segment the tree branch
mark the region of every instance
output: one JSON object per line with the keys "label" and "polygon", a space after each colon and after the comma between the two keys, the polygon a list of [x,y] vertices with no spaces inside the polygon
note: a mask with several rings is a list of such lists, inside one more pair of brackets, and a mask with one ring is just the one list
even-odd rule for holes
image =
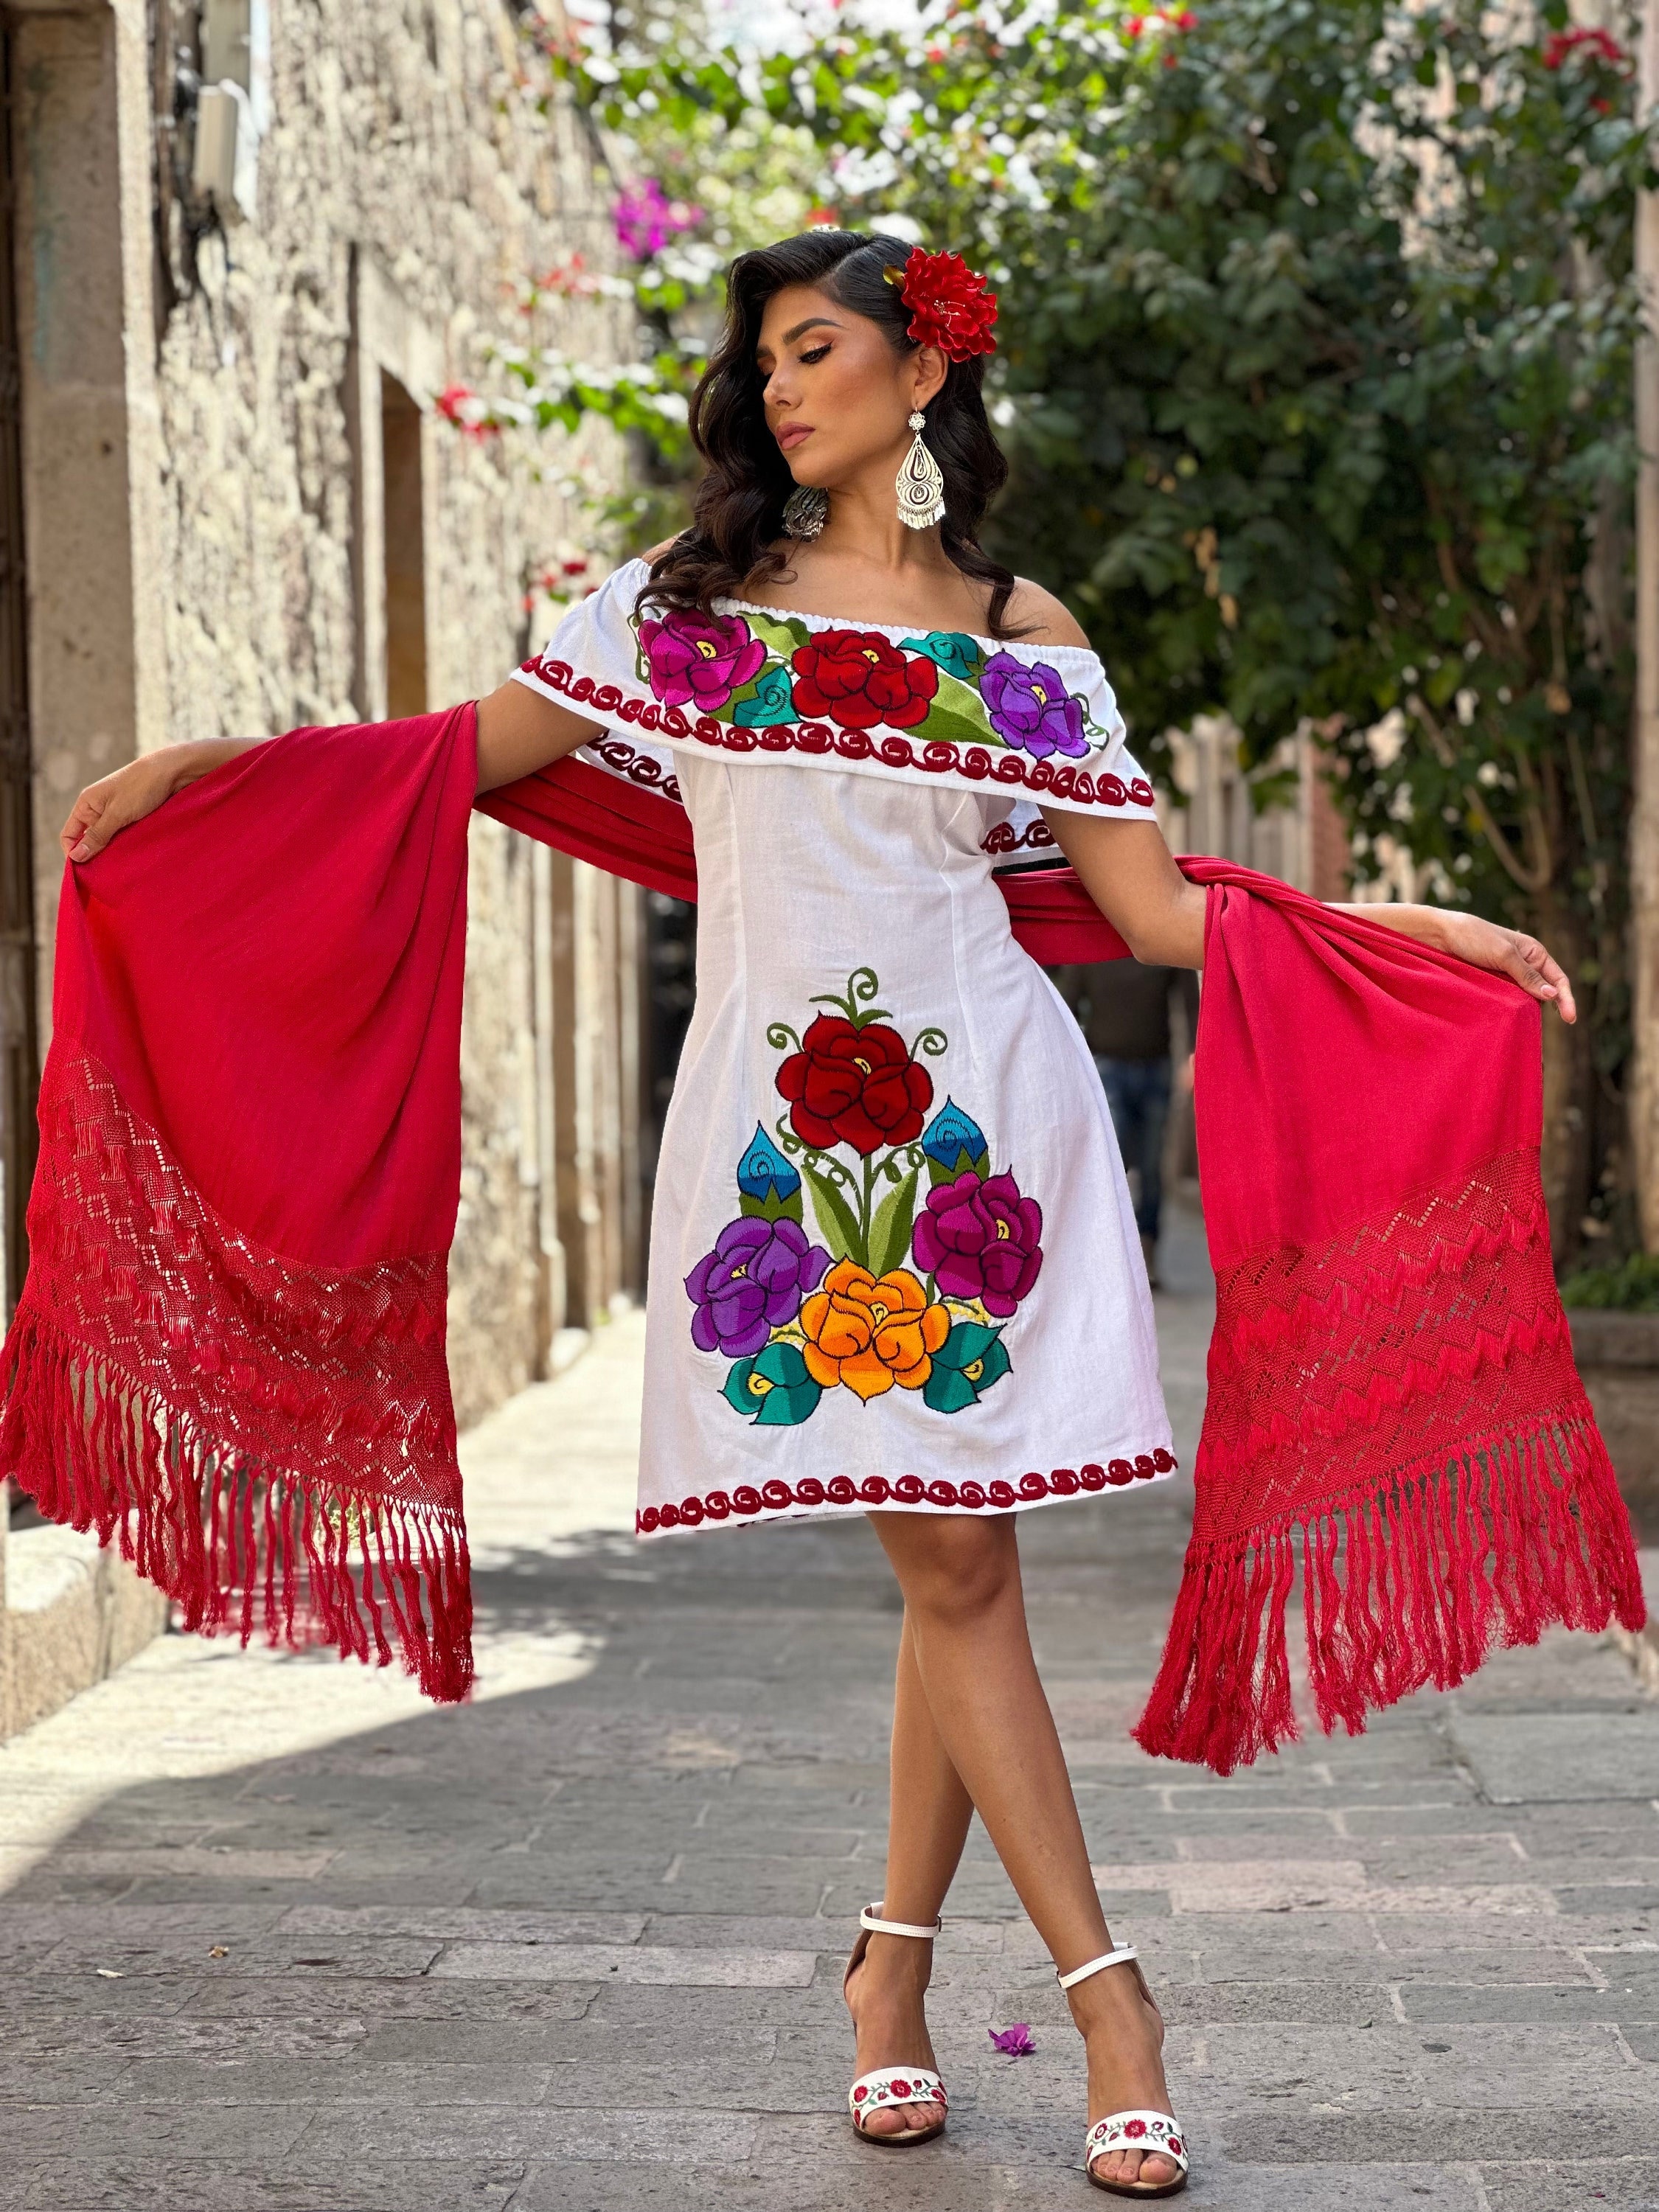
{"label": "tree branch", "polygon": [[[1529,869],[1518,855],[1491,811],[1483,794],[1474,782],[1465,780],[1462,787],[1469,806],[1502,866],[1518,887],[1534,896],[1548,885],[1553,871],[1547,842],[1535,807],[1528,809],[1529,831],[1535,831],[1534,856],[1540,864]],[[1413,692],[1407,699],[1408,708],[1427,732],[1432,748],[1443,767],[1455,774],[1457,768],[1456,750],[1421,697]]]}

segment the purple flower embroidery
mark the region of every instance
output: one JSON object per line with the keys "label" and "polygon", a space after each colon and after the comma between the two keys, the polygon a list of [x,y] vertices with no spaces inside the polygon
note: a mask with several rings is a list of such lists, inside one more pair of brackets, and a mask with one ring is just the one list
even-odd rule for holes
{"label": "purple flower embroidery", "polygon": [[939,1293],[963,1300],[981,1298],[988,1313],[1000,1319],[1012,1316],[1036,1282],[1041,1266],[1042,1210],[1036,1200],[1022,1196],[1011,1173],[984,1180],[970,1171],[932,1189],[914,1227],[912,1249],[916,1266],[934,1274]]}
{"label": "purple flower embroidery", "polygon": [[685,1279],[684,1289],[697,1308],[692,1322],[692,1339],[699,1349],[741,1358],[761,1351],[772,1328],[796,1319],[803,1295],[816,1288],[830,1261],[824,1249],[809,1245],[802,1228],[787,1217],[770,1221],[745,1216],[732,1222],[720,1232],[714,1249],[701,1260]]}
{"label": "purple flower embroidery", "polygon": [[987,659],[981,675],[980,690],[993,727],[1010,746],[1041,759],[1056,752],[1077,758],[1090,750],[1085,733],[1082,702],[1068,695],[1063,679],[1049,664],[1027,665],[1006,652],[999,652]]}
{"label": "purple flower embroidery", "polygon": [[1000,2033],[992,2030],[987,2030],[995,2049],[1003,2055],[1018,2057],[1035,2054],[1036,2046],[1030,2034],[1029,2024],[1017,2024]]}
{"label": "purple flower embroidery", "polygon": [[767,648],[740,617],[721,617],[676,610],[660,622],[647,620],[639,624],[640,641],[648,662],[652,691],[663,704],[677,707],[692,703],[700,713],[713,713],[756,676],[767,659]]}

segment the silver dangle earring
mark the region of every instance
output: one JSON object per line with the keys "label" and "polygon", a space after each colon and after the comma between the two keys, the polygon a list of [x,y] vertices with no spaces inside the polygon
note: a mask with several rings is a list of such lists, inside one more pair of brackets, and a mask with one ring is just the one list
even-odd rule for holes
{"label": "silver dangle earring", "polygon": [[896,485],[898,518],[908,527],[918,530],[929,527],[945,519],[944,478],[939,462],[926,445],[921,435],[926,418],[921,410],[911,412],[907,423],[916,434],[898,474]]}
{"label": "silver dangle earring", "polygon": [[782,526],[787,537],[799,541],[811,541],[821,534],[826,524],[829,505],[827,491],[820,488],[799,484],[792,493],[786,502],[782,514]]}

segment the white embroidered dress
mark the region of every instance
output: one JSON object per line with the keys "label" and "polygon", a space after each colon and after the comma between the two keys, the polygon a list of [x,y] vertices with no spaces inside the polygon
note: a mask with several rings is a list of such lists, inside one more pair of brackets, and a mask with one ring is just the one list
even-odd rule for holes
{"label": "white embroidered dress", "polygon": [[1053,985],[1014,940],[994,865],[1050,842],[1033,802],[1116,819],[1151,819],[1152,789],[1125,749],[1123,726],[1098,658],[1084,648],[1021,645],[723,603],[716,618],[635,607],[649,571],[632,562],[573,611],[519,680],[608,726],[583,757],[682,799],[691,820],[699,878],[696,1001],[664,1133],[653,1209],[639,1533],[888,1509],[984,1514],[1133,1486],[1175,1468],[1145,1272],[1119,1153],[1091,1056]]}

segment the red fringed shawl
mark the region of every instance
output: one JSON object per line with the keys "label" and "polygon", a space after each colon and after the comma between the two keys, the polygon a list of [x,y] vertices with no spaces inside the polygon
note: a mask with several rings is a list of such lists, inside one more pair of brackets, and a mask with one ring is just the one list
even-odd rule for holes
{"label": "red fringed shawl", "polygon": [[[96,1528],[181,1605],[186,1624],[401,1658],[434,1698],[460,1698],[471,1680],[466,1549],[444,1349],[445,1268],[457,1205],[465,831],[475,771],[471,709],[399,723],[290,733],[204,780],[65,879],[27,1285],[4,1352],[0,1460],[52,1518]],[[1495,1642],[1643,1617],[1630,1526],[1578,1378],[1553,1279],[1537,1162],[1541,1120],[1537,1009],[1516,988],[1226,862],[1182,860],[1211,889],[1198,1066],[1199,1148],[1218,1300],[1192,1542],[1163,1667],[1137,1733],[1148,1749],[1226,1770],[1294,1734],[1284,1613],[1302,1550],[1310,1677],[1322,1726],[1348,1725],[1422,1683],[1460,1680]],[[574,758],[480,802],[496,818],[637,883],[696,897],[690,824],[672,799]],[[1119,957],[1125,950],[1067,869],[1003,877],[1014,933],[1043,963]]]}

